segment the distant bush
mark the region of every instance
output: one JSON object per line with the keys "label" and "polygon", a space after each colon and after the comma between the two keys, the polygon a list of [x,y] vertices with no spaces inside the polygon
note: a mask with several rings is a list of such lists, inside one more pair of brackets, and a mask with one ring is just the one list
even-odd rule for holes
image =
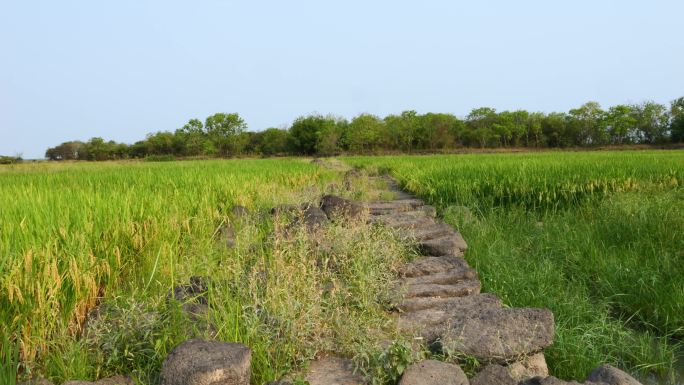
{"label": "distant bush", "polygon": [[13,164],[20,163],[24,160],[20,157],[0,156],[0,164]]}
{"label": "distant bush", "polygon": [[177,158],[173,155],[150,155],[144,158],[145,161],[156,162],[174,161]]}

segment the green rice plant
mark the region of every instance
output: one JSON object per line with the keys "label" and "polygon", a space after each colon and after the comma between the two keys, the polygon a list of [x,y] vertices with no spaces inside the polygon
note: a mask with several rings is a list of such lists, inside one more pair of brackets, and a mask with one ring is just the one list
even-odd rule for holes
{"label": "green rice plant", "polygon": [[479,271],[484,291],[497,293],[507,305],[547,307],[554,312],[556,323],[555,343],[546,353],[552,373],[560,377],[582,380],[593,367],[605,362],[629,369],[642,376],[654,375],[673,381],[681,381],[675,370],[680,342],[684,335],[684,196],[684,153],[677,151],[648,151],[644,152],[556,152],[525,154],[457,155],[439,156],[361,157],[345,159],[351,164],[380,172],[390,172],[407,189],[425,198],[439,208],[444,219],[458,228],[470,246],[465,258]]}
{"label": "green rice plant", "polygon": [[[41,375],[57,382],[73,379],[94,379],[116,374],[132,375],[140,384],[155,384],[164,358],[179,342],[203,331],[188,327],[188,317],[167,300],[168,291],[195,275],[208,278],[208,315],[220,340],[242,342],[252,348],[253,383],[277,379],[287,373],[301,374],[310,359],[330,351],[350,357],[365,355],[382,341],[397,339],[397,333],[385,310],[391,301],[391,281],[398,266],[411,257],[411,249],[384,230],[361,222],[337,223],[311,235],[302,227],[286,233],[281,230],[285,224],[271,217],[269,208],[282,203],[314,202],[325,192],[360,198],[376,196],[376,183],[342,186],[342,173],[311,165],[307,159],[275,159],[166,162],[126,162],[20,165],[0,170],[0,322],[18,328],[9,346],[21,346],[22,378]],[[232,247],[227,247],[221,229],[228,224],[236,235]],[[252,214],[237,219],[231,212],[235,204],[248,207]],[[360,362],[368,372],[376,370],[373,362]]]}
{"label": "green rice plant", "polygon": [[[86,358],[73,347],[89,312],[103,298],[127,297],[133,293],[152,300],[161,296],[176,282],[191,275],[209,259],[219,259],[213,235],[231,207],[237,203],[258,211],[282,202],[295,202],[303,192],[312,189],[320,191],[338,175],[297,159],[272,160],[241,160],[170,162],[114,162],[95,164],[62,164],[46,163],[15,165],[0,170],[0,323],[16,332],[10,338],[12,346],[21,346],[20,359],[24,373],[47,373],[55,379],[94,374],[78,369],[89,366]],[[63,363],[52,355],[68,355],[75,361]]]}

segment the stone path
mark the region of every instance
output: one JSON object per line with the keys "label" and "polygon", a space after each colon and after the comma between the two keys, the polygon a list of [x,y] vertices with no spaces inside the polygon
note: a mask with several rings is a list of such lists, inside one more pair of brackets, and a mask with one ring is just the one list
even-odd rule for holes
{"label": "stone path", "polygon": [[[367,218],[372,223],[394,229],[399,236],[415,244],[422,256],[400,268],[395,288],[397,301],[394,314],[399,331],[435,352],[471,356],[483,364],[477,376],[468,379],[458,365],[429,360],[415,363],[407,368],[398,384],[405,385],[449,384],[462,385],[522,385],[545,384],[564,385],[578,383],[563,381],[549,375],[542,349],[552,345],[554,336],[554,317],[548,309],[505,307],[495,294],[480,293],[481,285],[477,272],[463,258],[468,246],[459,232],[437,219],[435,208],[399,189],[393,180],[385,179],[396,199],[386,201],[356,202],[330,195],[322,197],[319,207],[311,206],[281,205],[272,210],[273,215],[282,215],[294,211],[300,213],[292,221],[302,221],[311,230],[324,226],[331,220]],[[246,385],[250,383],[251,350],[242,344],[198,339],[191,339],[175,347],[163,364],[160,385]],[[352,360],[327,355],[311,362],[304,378],[311,385],[356,385],[368,382],[355,369]],[[186,303],[183,308],[200,322],[207,311],[206,283],[202,278],[193,277],[188,284],[176,287],[167,297]],[[624,385],[641,385],[636,380],[624,372],[609,365],[602,365],[589,375],[585,384]],[[67,382],[74,385],[129,385],[133,382],[128,378],[118,376],[96,382]],[[221,234],[229,248],[234,234],[229,228]],[[246,215],[247,209],[240,207],[233,215]],[[207,331],[216,330],[212,324],[206,324]],[[272,384],[290,384],[286,379]],[[346,177],[345,184],[353,183]]]}
{"label": "stone path", "polygon": [[485,363],[508,363],[536,353],[551,345],[553,341],[554,322],[552,313],[546,309],[516,308],[504,308],[498,298],[491,294],[480,294],[481,284],[476,271],[470,267],[463,257],[467,245],[460,233],[448,225],[436,219],[434,208],[398,189],[392,181],[389,185],[400,199],[383,202],[369,202],[364,205],[371,215],[371,221],[395,229],[400,236],[416,243],[423,256],[403,267],[397,285],[398,294],[401,299],[398,305],[398,325],[400,330],[421,340],[432,350],[470,355]]}
{"label": "stone path", "polygon": [[[463,257],[468,247],[460,233],[450,226],[436,219],[436,210],[421,200],[399,189],[394,180],[387,180],[389,188],[394,194],[395,200],[357,203],[331,196],[323,197],[322,208],[328,213],[336,208],[342,212],[358,214],[359,206],[368,213],[370,222],[392,228],[403,238],[414,243],[423,255],[402,268],[396,284],[397,301],[396,318],[398,329],[435,352],[474,356],[483,366],[476,376],[468,380],[458,366],[434,361],[424,361],[413,364],[405,371],[399,385],[456,384],[554,384],[561,385],[578,383],[563,381],[549,375],[543,350],[554,342],[554,319],[551,310],[535,308],[506,308],[495,294],[480,293],[481,285],[477,272],[471,268]],[[306,377],[311,385],[348,385],[353,372],[348,363],[343,367],[337,366],[326,374],[320,374],[322,363],[314,361],[311,366],[317,368],[317,375]],[[629,375],[609,365],[604,365],[590,374],[585,384],[634,385],[639,383]]]}

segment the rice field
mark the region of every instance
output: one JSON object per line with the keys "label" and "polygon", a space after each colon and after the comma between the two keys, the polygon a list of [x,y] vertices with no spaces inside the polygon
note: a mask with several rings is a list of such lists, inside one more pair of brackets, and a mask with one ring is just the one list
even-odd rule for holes
{"label": "rice field", "polygon": [[[116,374],[131,374],[139,384],[155,384],[162,360],[175,345],[192,335],[209,333],[166,300],[170,289],[194,276],[209,277],[209,316],[222,340],[243,342],[253,349],[254,384],[275,379],[297,368],[320,351],[333,348],[349,355],[372,354],[361,350],[360,341],[373,341],[372,330],[381,330],[388,320],[377,300],[385,295],[395,267],[408,252],[399,242],[387,248],[387,236],[378,229],[331,227],[316,241],[302,234],[289,241],[270,236],[275,225],[268,212],[275,204],[311,202],[327,190],[339,185],[340,173],[318,167],[306,159],[275,159],[168,162],[44,163],[9,166],[0,169],[0,325],[2,336],[0,383],[13,384],[16,379],[43,376],[59,383],[69,379],[92,380]],[[218,240],[221,227],[230,222],[237,237],[233,249]],[[236,203],[251,210],[249,218],[238,222],[230,213]],[[322,253],[317,245],[326,240],[332,251]],[[95,318],[88,313],[97,306],[101,310]],[[360,196],[364,191],[345,191]],[[353,243],[354,249],[340,246]]]}
{"label": "rice field", "polygon": [[[132,375],[139,384],[156,384],[159,367],[171,348],[191,335],[206,335],[210,332],[167,299],[169,290],[193,276],[210,277],[208,316],[220,340],[243,342],[253,349],[253,383],[260,384],[302,369],[319,352],[334,351],[352,357],[380,384],[393,382],[406,352],[388,317],[386,309],[396,268],[412,256],[412,250],[389,231],[361,223],[354,227],[331,226],[315,239],[300,231],[291,240],[272,236],[279,225],[268,212],[275,204],[313,202],[326,191],[357,199],[373,198],[374,186],[361,182],[344,187],[341,172],[312,165],[307,158],[165,162],[44,163],[0,166],[0,384],[42,375],[58,383],[68,379],[95,379],[122,373]],[[684,332],[684,151],[624,151],[620,152],[564,152],[341,158],[346,163],[366,169],[368,173],[390,173],[407,189],[435,204],[444,220],[460,229],[470,246],[465,258],[479,271],[484,291],[495,292],[509,306],[549,307],[556,316],[556,342],[546,353],[551,372],[561,378],[584,380],[588,371],[606,361],[657,384],[681,383],[681,344]],[[219,236],[227,223],[235,230],[235,245],[228,248]],[[246,206],[252,214],[240,221],[230,212],[234,205]],[[387,350],[386,340],[399,342]]]}
{"label": "rice field", "polygon": [[459,228],[471,247],[465,257],[480,272],[484,291],[495,292],[510,306],[548,307],[555,313],[557,327],[555,345],[546,351],[551,373],[559,377],[582,380],[592,368],[603,362],[612,363],[657,383],[677,383],[682,381],[678,352],[684,332],[684,152],[679,151],[618,152],[551,152],[528,154],[489,154],[347,158],[347,163],[393,175],[404,187],[436,205],[447,222]]}

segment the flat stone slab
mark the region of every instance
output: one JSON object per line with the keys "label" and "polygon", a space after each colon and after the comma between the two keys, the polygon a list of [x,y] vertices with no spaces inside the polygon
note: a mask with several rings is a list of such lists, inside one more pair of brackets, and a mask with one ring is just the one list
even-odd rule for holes
{"label": "flat stone slab", "polygon": [[435,224],[434,219],[428,216],[419,214],[419,212],[409,212],[397,214],[385,215],[371,218],[369,223],[381,224],[388,227],[399,230],[402,230],[402,234],[405,234],[405,230],[425,227],[430,226]]}
{"label": "flat stone slab", "polygon": [[417,199],[399,199],[401,200],[387,201],[368,202],[363,205],[368,210],[371,215],[380,215],[413,210],[419,207],[424,205],[424,201]]}
{"label": "flat stone slab", "polygon": [[465,280],[470,280],[477,279],[477,274],[475,270],[470,268],[454,268],[454,269],[416,277],[407,277],[400,280],[402,284],[410,285],[431,284],[439,284],[443,285],[456,284]]}
{"label": "flat stone slab", "polygon": [[467,249],[467,245],[460,233],[454,232],[455,233],[438,238],[422,241],[419,244],[420,249],[427,255],[441,256],[448,255],[460,255]]}
{"label": "flat stone slab", "polygon": [[305,379],[311,385],[355,385],[366,384],[365,378],[358,373],[355,373],[355,367],[352,361],[348,359],[337,357],[326,357],[311,362],[307,373]]}
{"label": "flat stone slab", "polygon": [[417,218],[421,218],[425,217],[433,219],[426,211],[422,210],[411,210],[407,211],[397,212],[387,214],[377,215],[372,216],[368,219],[373,223],[392,224],[400,223],[403,221],[407,221],[411,219]]}
{"label": "flat stone slab", "polygon": [[416,241],[424,241],[442,237],[456,234],[456,230],[447,224],[443,223],[435,223],[435,224],[420,228],[415,228],[404,231],[404,236],[409,239]]}
{"label": "flat stone slab", "polygon": [[517,385],[518,383],[509,373],[508,369],[504,366],[493,364],[488,365],[470,380],[470,385]]}
{"label": "flat stone slab", "polygon": [[402,290],[406,298],[425,297],[461,297],[480,293],[481,285],[479,279],[468,279],[452,284],[431,284],[433,283],[406,285]]}
{"label": "flat stone slab", "polygon": [[549,374],[548,367],[543,352],[538,352],[540,353],[525,357],[515,362],[508,365],[507,369],[511,376],[517,381],[521,381],[535,377],[547,377]]}
{"label": "flat stone slab", "polygon": [[207,341],[199,339],[191,339],[175,347],[163,363],[161,371],[161,385],[249,385],[251,372],[251,350],[242,344],[214,341]]}
{"label": "flat stone slab", "polygon": [[[433,310],[431,309],[439,310],[445,307],[452,306],[457,306],[463,303],[464,300],[476,298],[479,296],[491,296],[495,298],[495,296],[487,293],[478,294],[464,297],[448,297],[444,298],[440,297],[426,297],[404,298],[396,307],[396,309],[404,313],[409,313],[418,312],[422,310]],[[435,313],[434,311],[429,311],[430,314]]]}
{"label": "flat stone slab", "polygon": [[601,382],[611,385],[641,385],[641,383],[625,372],[611,365],[605,364],[593,370],[587,378],[587,381],[600,383]]}
{"label": "flat stone slab", "polygon": [[440,273],[447,271],[453,270],[470,271],[471,269],[466,260],[461,257],[455,256],[451,256],[437,257],[430,256],[426,257],[423,257],[406,264],[398,270],[401,277],[417,277]]}
{"label": "flat stone slab", "polygon": [[336,219],[337,217],[356,218],[363,214],[364,208],[359,203],[333,195],[324,195],[321,200],[321,208],[330,219]]}
{"label": "flat stone slab", "polygon": [[403,374],[401,379],[398,385],[431,385],[435,384],[444,385],[469,385],[468,379],[462,369],[457,365],[434,360],[427,360],[415,363],[409,366]]}
{"label": "flat stone slab", "polygon": [[554,331],[554,318],[552,312],[547,309],[525,308],[504,308],[500,309],[491,309],[463,317],[458,317],[451,319],[445,333],[441,337],[434,346],[439,347],[443,351],[456,351],[477,357],[481,362],[501,363],[514,361],[519,357],[536,353],[549,346],[553,343]]}
{"label": "flat stone slab", "polygon": [[[502,304],[499,298],[492,294],[478,294],[469,296],[443,299],[433,297],[409,299],[405,300],[405,305],[399,305],[404,308],[419,308],[419,310],[409,311],[398,316],[397,325],[399,330],[422,337],[426,342],[430,343],[442,336],[455,319],[473,317],[484,311],[501,308]],[[411,303],[406,301],[416,301]]]}

